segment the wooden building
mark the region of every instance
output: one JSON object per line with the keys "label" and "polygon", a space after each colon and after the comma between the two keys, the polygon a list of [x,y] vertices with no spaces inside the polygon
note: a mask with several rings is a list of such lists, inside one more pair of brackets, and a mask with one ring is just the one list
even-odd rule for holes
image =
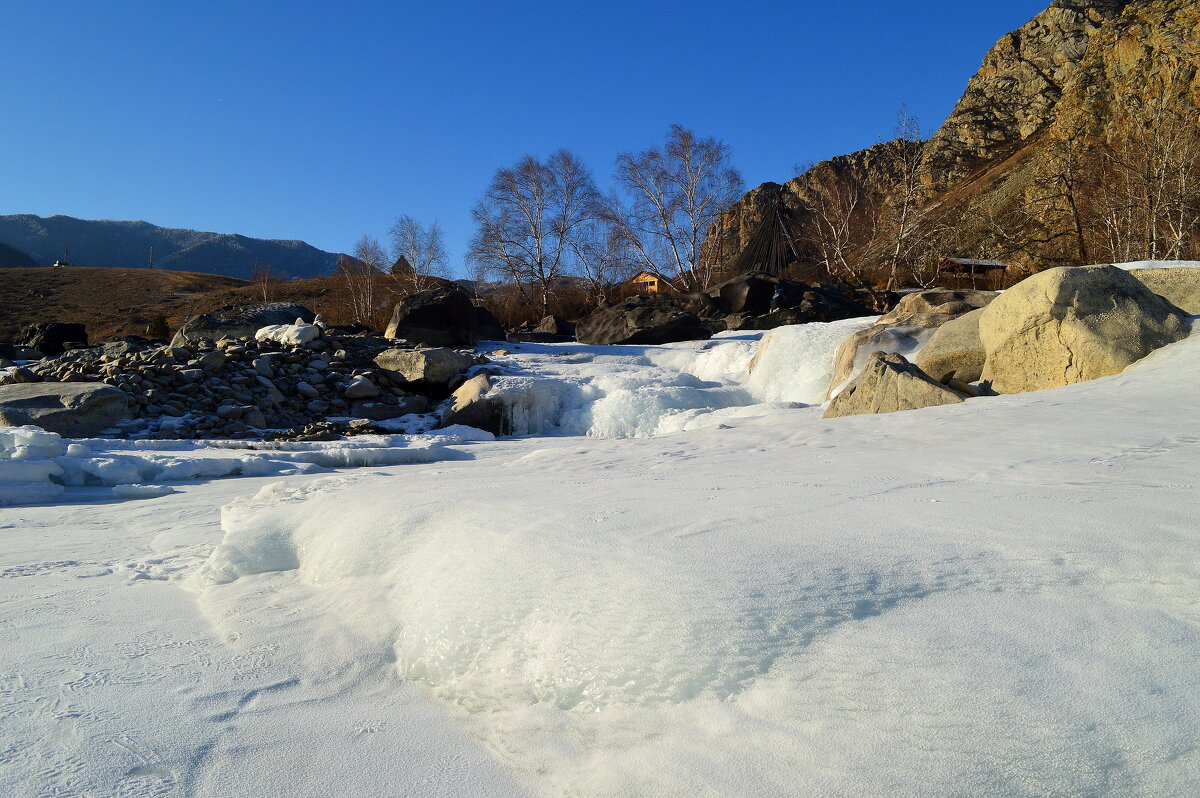
{"label": "wooden building", "polygon": [[[994,260],[984,260],[949,257],[943,259],[939,264],[939,273],[947,287],[991,289],[996,290],[1002,288],[1008,266],[1005,262]],[[956,284],[950,285],[951,280]]]}
{"label": "wooden building", "polygon": [[671,285],[669,280],[656,272],[646,271],[641,271],[629,280],[628,284],[632,286],[640,292],[648,294],[656,294],[668,291]]}

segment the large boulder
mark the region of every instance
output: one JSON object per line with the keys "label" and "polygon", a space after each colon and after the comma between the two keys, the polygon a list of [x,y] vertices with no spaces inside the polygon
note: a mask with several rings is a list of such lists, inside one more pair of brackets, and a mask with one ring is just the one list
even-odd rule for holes
{"label": "large boulder", "polygon": [[918,352],[913,362],[916,366],[939,382],[946,383],[953,379],[968,383],[975,382],[981,378],[985,360],[985,354],[979,334],[979,321],[984,309],[977,309],[946,322],[936,329],[930,339]]}
{"label": "large boulder", "polygon": [[477,340],[488,340],[501,341],[505,339],[505,329],[498,319],[487,308],[480,306],[475,306],[474,310],[475,316],[475,326],[474,333]]}
{"label": "large boulder", "polygon": [[1027,278],[1001,294],[981,315],[979,333],[987,357],[982,376],[1001,394],[1057,387],[1115,374],[1160,347],[1188,336],[1191,327],[1185,314],[1127,272],[1114,266],[1056,267]]}
{"label": "large boulder", "polygon": [[15,343],[20,346],[36,349],[46,356],[58,355],[65,351],[67,344],[87,345],[88,337],[84,323],[39,322],[27,326],[18,335]]}
{"label": "large boulder", "polygon": [[847,296],[844,290],[824,284],[810,285],[803,282],[783,279],[761,272],[749,272],[722,283],[705,292],[685,295],[680,301],[683,308],[696,313],[707,321],[722,320],[725,329],[743,329],[766,330],[783,326],[817,321],[826,322],[861,316],[872,315],[872,310],[857,299]]}
{"label": "large boulder", "polygon": [[443,285],[407,296],[396,304],[385,334],[387,338],[400,339],[436,347],[449,347],[471,345],[480,338],[481,318],[476,308],[464,292],[453,287]]}
{"label": "large boulder", "polygon": [[71,437],[93,436],[129,417],[128,401],[124,392],[114,387],[100,383],[73,382],[69,383],[41,382],[0,386],[0,426],[36,425],[48,431]]}
{"label": "large boulder", "polygon": [[962,402],[966,397],[934,380],[899,354],[873,352],[860,374],[831,401],[823,416],[829,418],[866,414],[880,414]]}
{"label": "large boulder", "polygon": [[497,435],[501,434],[504,420],[504,405],[492,390],[493,386],[490,377],[485,373],[480,373],[463,383],[452,395],[451,400],[442,412],[441,419],[441,426],[464,425],[482,429]]}
{"label": "large boulder", "polygon": [[712,337],[713,329],[695,314],[681,309],[673,304],[648,297],[635,297],[597,311],[577,325],[576,336],[580,343],[595,345],[638,344],[654,345],[680,341],[706,339]]}
{"label": "large boulder", "polygon": [[294,303],[252,303],[241,305],[230,305],[191,319],[176,333],[171,342],[171,347],[184,347],[201,340],[217,341],[222,338],[239,339],[253,339],[259,329],[276,325],[292,325],[298,320],[304,323],[312,323],[315,319],[314,313],[302,305]]}
{"label": "large boulder", "polygon": [[1129,269],[1129,274],[1137,279],[1153,292],[1190,315],[1200,315],[1200,268],[1176,267],[1172,268]]}
{"label": "large boulder", "polygon": [[473,358],[452,349],[444,348],[406,349],[393,348],[385,350],[377,355],[374,360],[375,364],[391,373],[395,377],[407,383],[418,383],[424,385],[446,385],[457,376],[473,366],[475,362]]}
{"label": "large boulder", "polygon": [[882,316],[870,327],[856,332],[840,345],[835,355],[833,375],[830,386],[830,398],[865,365],[867,357],[873,352],[910,353],[918,349],[932,337],[933,331],[950,321],[970,312],[987,306],[997,296],[997,292],[967,290],[929,289],[906,294],[890,312]]}

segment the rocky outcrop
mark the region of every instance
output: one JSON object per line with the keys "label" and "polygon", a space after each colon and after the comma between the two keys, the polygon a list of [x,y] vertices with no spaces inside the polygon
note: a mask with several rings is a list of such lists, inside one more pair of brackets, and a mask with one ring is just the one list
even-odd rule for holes
{"label": "rocky outcrop", "polygon": [[984,309],[977,309],[947,321],[935,330],[932,337],[918,352],[913,362],[916,366],[939,382],[948,383],[952,380],[968,383],[976,382],[981,378],[986,356],[979,334],[979,321]]}
{"label": "rocky outcrop", "polygon": [[24,328],[19,334],[15,343],[20,346],[36,349],[46,356],[53,356],[62,353],[68,345],[87,346],[88,337],[84,323],[40,322]]}
{"label": "rocky outcrop", "polygon": [[491,314],[481,308],[476,308],[464,292],[451,285],[443,285],[410,295],[396,304],[385,334],[387,338],[399,339],[435,347],[468,346],[481,339],[494,340],[499,324]]}
{"label": "rocky outcrop", "polygon": [[876,352],[871,354],[861,373],[832,400],[822,418],[832,418],[855,415],[888,413],[962,402],[966,397],[931,378],[899,354]]}
{"label": "rocky outcrop", "polygon": [[580,343],[598,345],[633,344],[661,344],[679,341],[707,339],[713,335],[713,329],[692,312],[682,310],[670,302],[649,297],[635,297],[599,310],[577,325],[577,337]]}
{"label": "rocky outcrop", "polygon": [[0,426],[36,425],[48,431],[71,437],[87,437],[96,435],[130,417],[125,393],[111,386],[95,383],[59,383],[41,382],[30,384],[16,384],[0,386]]}
{"label": "rocky outcrop", "polygon": [[1150,290],[1190,315],[1200,315],[1200,268],[1157,268],[1155,269],[1137,269],[1129,270],[1129,274],[1137,279]]}
{"label": "rocky outcrop", "polygon": [[982,376],[1001,394],[1057,387],[1115,374],[1160,347],[1184,338],[1191,329],[1185,314],[1126,272],[1110,265],[1085,267],[1059,267],[1034,275],[1001,294],[980,316],[979,333],[987,357]]}
{"label": "rocky outcrop", "polygon": [[867,356],[874,352],[906,353],[917,350],[931,338],[933,331],[950,321],[987,305],[998,295],[994,292],[978,291],[958,291],[943,289],[930,289],[905,295],[893,310],[879,318],[875,324],[854,334],[841,344],[835,355],[833,376],[830,387],[830,397],[834,395],[865,365]]}
{"label": "rocky outcrop", "polygon": [[234,339],[253,338],[259,329],[273,325],[291,325],[298,319],[306,323],[313,323],[315,316],[312,311],[302,305],[291,303],[255,303],[251,304],[226,306],[190,320],[176,333],[171,342],[172,347],[185,347],[200,341],[217,341],[223,338]]}

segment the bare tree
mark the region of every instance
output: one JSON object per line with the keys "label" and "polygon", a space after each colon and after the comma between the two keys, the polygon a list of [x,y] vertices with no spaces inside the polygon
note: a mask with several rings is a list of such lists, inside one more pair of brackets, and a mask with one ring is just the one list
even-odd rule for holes
{"label": "bare tree", "polygon": [[820,264],[831,277],[853,284],[860,284],[866,281],[871,268],[864,254],[874,243],[878,235],[878,217],[870,211],[865,188],[852,178],[840,174],[832,168],[809,172],[806,180],[813,199],[808,203],[805,235]]}
{"label": "bare tree", "polygon": [[523,157],[515,166],[498,170],[484,196],[471,213],[478,227],[471,243],[468,258],[485,272],[508,280],[516,287],[527,307],[538,308],[543,316],[549,313],[552,296],[559,278],[581,269],[591,226],[599,210],[599,195],[591,175],[577,155],[560,149],[543,162],[532,156]]}
{"label": "bare tree", "polygon": [[618,225],[608,217],[591,220],[577,243],[577,259],[580,275],[588,282],[590,301],[599,305],[610,299],[616,286],[632,277],[637,268],[636,257],[629,241]]}
{"label": "bare tree", "polygon": [[270,291],[273,281],[271,268],[270,264],[260,263],[256,260],[251,273],[250,281],[259,291],[264,302],[270,301]]}
{"label": "bare tree", "polygon": [[890,216],[888,228],[891,239],[888,270],[887,290],[896,290],[899,286],[902,261],[906,255],[919,221],[919,204],[924,192],[920,177],[921,154],[923,139],[918,118],[910,114],[906,106],[902,106],[897,114],[897,122],[894,132],[894,161],[895,184],[891,195]]}
{"label": "bare tree", "polygon": [[386,266],[386,253],[376,238],[365,235],[356,243],[353,256],[339,258],[337,273],[346,287],[350,302],[351,315],[357,323],[374,326],[380,303],[380,283],[383,278],[383,270]]}
{"label": "bare tree", "polygon": [[718,271],[717,249],[703,246],[707,232],[725,209],[739,199],[744,190],[741,176],[731,165],[731,152],[729,146],[715,138],[699,138],[690,130],[677,124],[670,127],[664,147],[617,156],[615,179],[630,199],[628,206],[618,202],[610,203],[609,215],[629,243],[630,248],[642,268],[673,277],[683,288],[708,288]]}
{"label": "bare tree", "polygon": [[446,279],[449,273],[443,233],[440,223],[435,221],[427,227],[409,215],[400,215],[389,230],[393,263],[390,273],[403,293],[421,291],[434,285],[438,279]]}

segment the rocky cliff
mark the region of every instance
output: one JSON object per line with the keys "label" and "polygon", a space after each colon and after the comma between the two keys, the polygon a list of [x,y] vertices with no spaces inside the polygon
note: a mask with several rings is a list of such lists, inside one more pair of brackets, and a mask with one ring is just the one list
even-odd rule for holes
{"label": "rocky cliff", "polygon": [[[1175,126],[1198,128],[1195,110],[1200,93],[1200,0],[1056,0],[1044,12],[1004,37],[991,49],[948,118],[929,140],[920,145],[919,191],[912,193],[900,186],[896,142],[825,161],[784,184],[767,183],[749,192],[713,229],[728,251],[740,251],[765,215],[782,208],[800,265],[821,261],[814,217],[818,210],[845,203],[846,190],[857,199],[852,236],[855,256],[877,270],[895,249],[895,209],[903,193],[916,201],[914,231],[903,233],[908,267],[941,254],[1001,258],[1026,270],[1102,257],[1101,212],[1085,193],[1099,194],[1103,159],[1092,155],[1115,141],[1162,122],[1153,118],[1168,100],[1173,103]],[[915,253],[917,240],[924,242],[925,253]]]}

